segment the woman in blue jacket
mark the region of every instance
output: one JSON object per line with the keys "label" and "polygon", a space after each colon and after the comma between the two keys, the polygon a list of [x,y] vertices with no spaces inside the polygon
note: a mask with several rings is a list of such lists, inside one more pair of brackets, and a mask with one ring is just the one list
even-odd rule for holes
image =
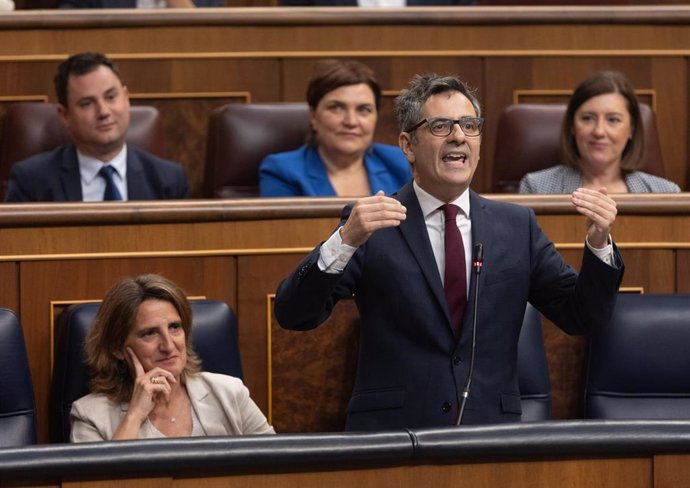
{"label": "woman in blue jacket", "polygon": [[266,197],[291,196],[361,196],[374,194],[380,191],[390,194],[395,192],[412,177],[410,166],[399,147],[373,142],[381,95],[381,90],[370,68],[356,61],[324,60],[317,65],[316,72],[307,89],[307,101],[310,108],[311,130],[306,144],[296,150],[267,156],[260,166],[260,195]]}

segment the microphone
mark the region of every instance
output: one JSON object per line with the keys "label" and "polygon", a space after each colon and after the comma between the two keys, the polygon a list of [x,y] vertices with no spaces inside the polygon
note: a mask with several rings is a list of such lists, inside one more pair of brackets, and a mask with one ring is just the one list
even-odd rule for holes
{"label": "microphone", "polygon": [[478,304],[479,288],[479,278],[483,265],[483,244],[479,243],[474,246],[474,250],[472,264],[475,276],[475,284],[473,308],[472,335],[471,351],[468,374],[462,394],[462,399],[459,411],[458,419],[456,425],[461,425],[465,407],[470,391],[475,360],[476,340],[476,331]]}

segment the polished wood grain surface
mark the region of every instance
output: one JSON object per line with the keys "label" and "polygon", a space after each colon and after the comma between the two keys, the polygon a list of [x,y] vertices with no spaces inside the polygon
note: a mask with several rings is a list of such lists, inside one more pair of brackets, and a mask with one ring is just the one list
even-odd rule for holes
{"label": "polished wood grain surface", "polygon": [[8,308],[18,313],[19,311],[19,304],[18,273],[19,267],[16,262],[2,262],[0,265],[0,275],[4,277],[0,282],[0,307]]}
{"label": "polished wood grain surface", "polygon": [[[124,486],[139,487],[162,487],[228,488],[252,486],[258,488],[290,487],[309,488],[321,488],[325,486],[381,488],[457,486],[468,486],[482,488],[494,488],[500,486],[514,488],[531,488],[535,486],[569,488],[614,488],[683,486],[663,484],[667,476],[674,480],[673,473],[666,469],[656,476],[660,484],[653,484],[656,464],[651,458],[622,459],[555,460],[538,462],[484,463],[469,463],[442,465],[422,465],[369,469],[246,475],[183,479],[167,479],[163,478],[130,480],[124,485],[122,480],[104,480],[98,482],[98,486],[116,488]],[[63,482],[62,487],[78,488],[92,486],[87,482]],[[676,456],[681,460],[687,456]]]}
{"label": "polished wood grain surface", "polygon": [[270,420],[278,433],[323,431],[336,432],[345,430],[346,409],[354,385],[359,341],[359,318],[353,299],[339,302],[330,318],[316,329],[307,333],[282,329],[275,319],[271,319],[269,356],[271,360],[269,373],[270,395]]}
{"label": "polished wood grain surface", "polygon": [[[250,387],[252,397],[267,415],[270,415],[269,364],[269,326],[271,318],[271,298],[281,280],[290,273],[306,252],[291,253],[286,249],[281,252],[252,256],[238,256],[238,263],[238,295],[238,309],[240,316],[240,343],[242,359],[244,367],[244,380]],[[273,384],[274,389],[280,385]]]}
{"label": "polished wood grain surface", "polygon": [[685,456],[671,455],[656,455],[654,458],[654,481],[653,486],[656,488],[671,488],[680,487],[686,484],[688,479],[690,479],[690,464]]}

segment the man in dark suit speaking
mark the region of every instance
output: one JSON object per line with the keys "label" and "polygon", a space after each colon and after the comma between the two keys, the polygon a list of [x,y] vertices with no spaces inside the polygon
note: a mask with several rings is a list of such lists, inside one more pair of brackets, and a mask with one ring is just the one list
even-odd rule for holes
{"label": "man in dark suit speaking", "polygon": [[6,201],[10,202],[181,199],[189,196],[189,186],[183,169],[179,164],[159,158],[125,142],[130,119],[130,107],[128,89],[122,82],[118,68],[100,53],[83,53],[72,56],[60,64],[54,81],[59,104],[58,111],[71,135],[73,143],[16,163],[11,169]]}
{"label": "man in dark suit speaking", "polygon": [[[579,276],[563,259],[539,227],[530,208],[484,199],[468,188],[479,161],[482,123],[480,104],[466,85],[455,77],[416,76],[395,102],[400,128],[399,144],[413,168],[413,179],[392,197],[380,195],[363,198],[344,210],[341,225],[327,241],[312,251],[278,287],[275,303],[276,318],[286,329],[303,330],[315,328],[329,316],[337,300],[353,296],[361,315],[359,358],[354,390],[348,406],[347,430],[373,430],[457,425],[459,418],[464,425],[521,421],[521,409],[516,360],[518,338],[527,301],[568,333],[582,333],[604,326],[610,318],[623,272],[622,259],[609,236],[616,214],[616,205],[604,189],[579,188],[570,199],[586,223],[586,244]],[[483,272],[472,271],[473,250],[480,244],[483,250]],[[472,359],[475,284],[479,291],[476,314],[476,350]],[[472,369],[472,382],[463,411],[462,398]]]}

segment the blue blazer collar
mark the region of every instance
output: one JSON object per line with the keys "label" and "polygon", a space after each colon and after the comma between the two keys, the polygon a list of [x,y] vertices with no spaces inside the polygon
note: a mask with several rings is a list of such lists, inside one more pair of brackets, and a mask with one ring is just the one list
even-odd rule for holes
{"label": "blue blazer collar", "polygon": [[[306,174],[312,186],[316,190],[316,194],[323,196],[336,196],[336,192],[329,180],[325,165],[316,148],[312,146],[306,146]],[[381,164],[377,165],[373,160],[372,151],[373,145],[364,153],[364,163],[371,189],[387,187],[388,169],[385,165]]]}
{"label": "blue blazer collar", "polygon": [[331,184],[327,172],[326,167],[316,148],[313,146],[307,145],[305,149],[306,153],[306,163],[305,167],[306,175],[309,180],[311,185],[314,190],[315,194],[323,196],[336,196],[335,190]]}

